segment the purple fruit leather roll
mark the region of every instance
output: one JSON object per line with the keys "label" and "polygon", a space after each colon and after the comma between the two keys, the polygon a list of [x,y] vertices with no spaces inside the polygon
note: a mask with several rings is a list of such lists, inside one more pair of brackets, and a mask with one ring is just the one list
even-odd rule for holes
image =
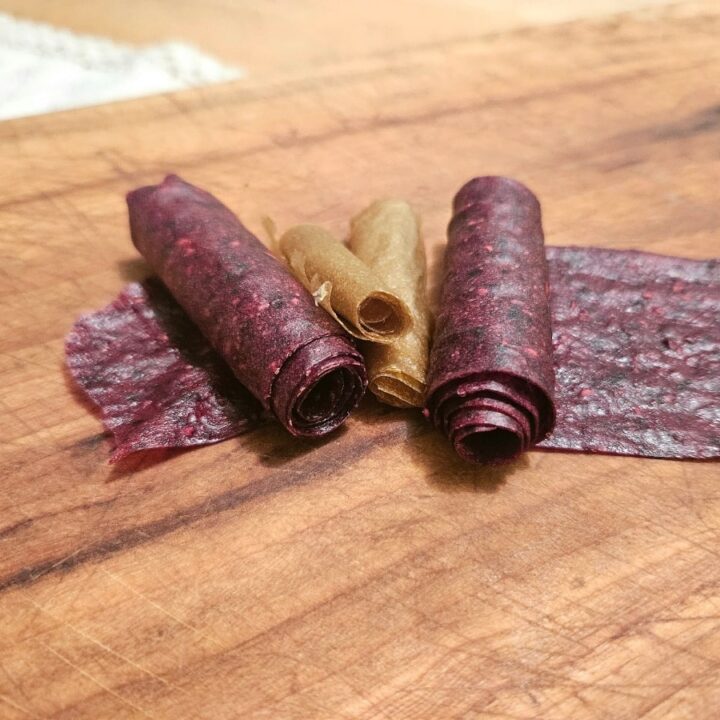
{"label": "purple fruit leather roll", "polygon": [[510,459],[544,439],[551,432],[555,421],[553,360],[548,279],[540,206],[534,194],[519,182],[506,178],[489,176],[472,179],[460,189],[453,202],[453,216],[449,226],[443,283],[429,365],[426,414],[449,438],[458,455],[471,462],[495,462]]}
{"label": "purple fruit leather roll", "polygon": [[295,436],[318,437],[338,428],[361,397],[368,382],[362,357],[348,336],[322,309],[318,308],[304,288],[231,211],[210,194],[171,174],[159,185],[143,187],[130,192],[127,197],[133,243],[240,382]]}

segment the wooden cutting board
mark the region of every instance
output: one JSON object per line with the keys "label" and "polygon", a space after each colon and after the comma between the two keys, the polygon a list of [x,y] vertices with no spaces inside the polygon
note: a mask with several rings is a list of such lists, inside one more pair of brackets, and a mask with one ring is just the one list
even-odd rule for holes
{"label": "wooden cutting board", "polygon": [[501,470],[464,466],[417,414],[383,408],[369,398],[342,431],[323,443],[297,442],[274,426],[198,451],[135,458],[118,467],[107,466],[108,441],[63,371],[63,338],[77,314],[107,304],[125,283],[148,272],[129,242],[123,193],[174,171],[216,194],[259,234],[266,214],[281,228],[297,222],[319,222],[342,236],[351,215],[377,196],[404,196],[421,211],[435,279],[452,195],[471,175],[500,173],[519,177],[542,199],[548,243],[647,249],[700,259],[720,255],[720,8],[710,1],[639,14],[446,42],[367,59],[350,70],[274,84],[239,84],[0,124],[0,374],[0,718],[110,718],[715,718],[720,707],[720,465],[536,452]]}

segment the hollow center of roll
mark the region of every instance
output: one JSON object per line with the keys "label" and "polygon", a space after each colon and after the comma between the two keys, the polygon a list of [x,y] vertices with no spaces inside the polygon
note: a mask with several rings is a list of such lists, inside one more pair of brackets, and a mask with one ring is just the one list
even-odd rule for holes
{"label": "hollow center of roll", "polygon": [[456,448],[459,454],[469,460],[480,463],[506,460],[512,458],[520,453],[522,449],[521,438],[515,433],[504,429],[492,428],[483,429],[479,428],[456,441]]}
{"label": "hollow center of roll", "polygon": [[400,335],[406,327],[405,319],[395,299],[384,294],[374,293],[364,299],[359,306],[358,315],[361,327],[365,331],[379,335]]}
{"label": "hollow center of roll", "polygon": [[299,400],[296,409],[296,416],[302,423],[311,425],[321,422],[326,422],[334,416],[340,409],[344,409],[348,395],[352,392],[352,381],[347,370],[343,368],[336,368],[321,376],[304,394]]}

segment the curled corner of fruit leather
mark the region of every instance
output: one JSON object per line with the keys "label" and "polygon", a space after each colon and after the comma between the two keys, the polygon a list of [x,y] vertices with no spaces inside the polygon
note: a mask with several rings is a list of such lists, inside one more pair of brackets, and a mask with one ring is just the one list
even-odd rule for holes
{"label": "curled corner of fruit leather", "polygon": [[310,225],[298,225],[285,232],[279,242],[279,248],[293,273],[313,296],[317,304],[325,310],[349,333],[359,339],[375,343],[389,343],[406,334],[412,323],[411,313],[405,302],[389,289],[373,271],[330,233],[321,227]]}

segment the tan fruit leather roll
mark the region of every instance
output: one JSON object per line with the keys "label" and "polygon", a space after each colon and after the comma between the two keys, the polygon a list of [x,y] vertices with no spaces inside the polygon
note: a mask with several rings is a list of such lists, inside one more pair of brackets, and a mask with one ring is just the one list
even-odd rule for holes
{"label": "tan fruit leather roll", "polygon": [[369,387],[379,400],[398,407],[422,407],[426,386],[431,318],[426,295],[426,259],[417,216],[405,201],[389,199],[376,201],[352,219],[349,246],[353,253],[369,267],[387,287],[405,302],[411,311],[412,325],[408,332],[390,345],[370,345],[363,348],[369,377]]}
{"label": "tan fruit leather roll", "polygon": [[313,296],[317,304],[324,308],[344,329],[357,338],[378,343],[393,342],[408,331],[413,321],[408,306],[388,288],[367,265],[350,252],[347,247],[322,228],[311,225],[298,225],[285,232],[279,241],[279,248],[294,274]]}

